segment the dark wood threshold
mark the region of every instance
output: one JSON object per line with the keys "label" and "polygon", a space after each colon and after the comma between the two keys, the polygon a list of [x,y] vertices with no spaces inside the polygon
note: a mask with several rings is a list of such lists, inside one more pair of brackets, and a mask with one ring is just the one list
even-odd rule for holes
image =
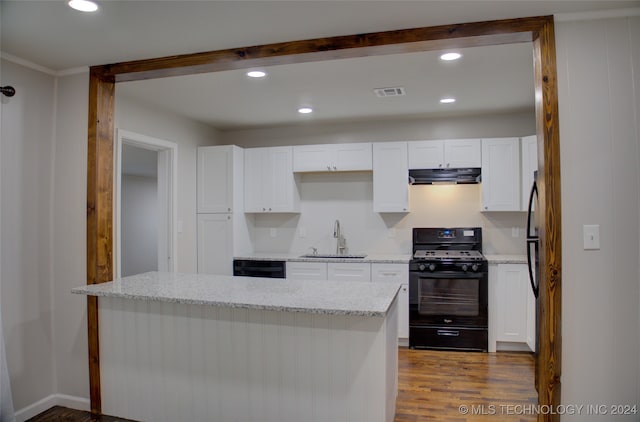
{"label": "dark wood threshold", "polygon": [[76,410],[60,406],[54,406],[46,411],[26,421],[29,422],[135,422],[128,419],[119,418],[105,415],[94,415],[87,411]]}

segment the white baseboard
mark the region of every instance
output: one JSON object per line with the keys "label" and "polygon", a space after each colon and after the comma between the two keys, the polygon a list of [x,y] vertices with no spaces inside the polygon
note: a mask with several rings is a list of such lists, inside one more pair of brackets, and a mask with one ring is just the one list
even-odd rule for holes
{"label": "white baseboard", "polygon": [[23,422],[57,405],[75,409],[89,411],[90,409],[90,403],[89,399],[73,396],[61,394],[53,394],[19,410],[15,414],[15,422]]}

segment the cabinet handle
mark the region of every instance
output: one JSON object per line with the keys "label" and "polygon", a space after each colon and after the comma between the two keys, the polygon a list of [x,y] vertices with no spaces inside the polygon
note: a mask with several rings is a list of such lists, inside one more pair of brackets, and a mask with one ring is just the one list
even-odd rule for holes
{"label": "cabinet handle", "polygon": [[331,170],[331,166],[329,165],[327,165],[327,168],[330,172]]}
{"label": "cabinet handle", "polygon": [[450,167],[450,163],[447,163],[446,167],[449,168]]}
{"label": "cabinet handle", "polygon": [[230,220],[231,218],[231,216],[227,216],[227,219]]}
{"label": "cabinet handle", "polygon": [[333,166],[334,171],[337,170],[337,167],[335,166]]}
{"label": "cabinet handle", "polygon": [[439,165],[439,168],[442,168],[443,166],[443,165],[441,162]]}
{"label": "cabinet handle", "polygon": [[265,209],[263,206],[262,211],[266,211],[266,207]]}
{"label": "cabinet handle", "polygon": [[228,208],[228,211],[231,212],[231,208]]}
{"label": "cabinet handle", "polygon": [[487,210],[488,210],[488,206],[485,206],[484,209]]}
{"label": "cabinet handle", "polygon": [[272,211],[272,208],[269,208],[269,211]]}
{"label": "cabinet handle", "polygon": [[402,287],[402,291],[405,292],[407,291],[407,287]]}

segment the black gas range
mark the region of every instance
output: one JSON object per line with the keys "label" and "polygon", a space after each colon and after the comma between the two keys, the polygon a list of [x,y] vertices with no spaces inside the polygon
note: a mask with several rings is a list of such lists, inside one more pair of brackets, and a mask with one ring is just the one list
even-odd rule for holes
{"label": "black gas range", "polygon": [[482,253],[482,228],[413,228],[413,258],[410,262],[410,278],[409,282],[410,296],[409,323],[410,327],[409,346],[415,348],[479,351],[486,351],[488,346],[488,264]]}

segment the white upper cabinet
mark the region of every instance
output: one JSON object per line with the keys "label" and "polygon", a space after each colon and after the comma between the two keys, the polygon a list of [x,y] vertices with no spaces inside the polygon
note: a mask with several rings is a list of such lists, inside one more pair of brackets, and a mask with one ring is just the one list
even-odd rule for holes
{"label": "white upper cabinet", "polygon": [[407,153],[407,142],[382,142],[384,143],[373,143],[373,206],[374,212],[409,212],[409,195],[408,176]]}
{"label": "white upper cabinet", "polygon": [[371,143],[353,143],[349,144],[335,144],[315,145],[293,146],[293,172],[317,172],[340,171],[361,171],[372,170],[372,148]]}
{"label": "white upper cabinet", "polygon": [[234,188],[234,184],[242,180],[243,150],[237,146],[228,145],[222,146],[199,147],[197,153],[197,213],[226,213],[235,211],[234,202],[241,198],[241,189]]}
{"label": "white upper cabinet", "polygon": [[530,191],[533,183],[534,171],[538,170],[537,143],[537,139],[536,135],[521,138],[521,207],[521,211],[527,211]]}
{"label": "white upper cabinet", "polygon": [[519,138],[494,138],[494,139],[482,139],[482,211],[520,211],[521,207],[520,186],[520,145]]}
{"label": "white upper cabinet", "polygon": [[476,168],[481,167],[481,139],[462,139],[460,140],[408,141],[408,151],[409,169],[426,169],[449,168]]}
{"label": "white upper cabinet", "polygon": [[292,170],[293,161],[292,156],[292,147],[273,147],[271,148],[253,148],[245,150],[245,182],[244,186],[245,212],[250,213],[265,213],[270,212],[295,213],[300,211],[300,200],[297,180]]}

